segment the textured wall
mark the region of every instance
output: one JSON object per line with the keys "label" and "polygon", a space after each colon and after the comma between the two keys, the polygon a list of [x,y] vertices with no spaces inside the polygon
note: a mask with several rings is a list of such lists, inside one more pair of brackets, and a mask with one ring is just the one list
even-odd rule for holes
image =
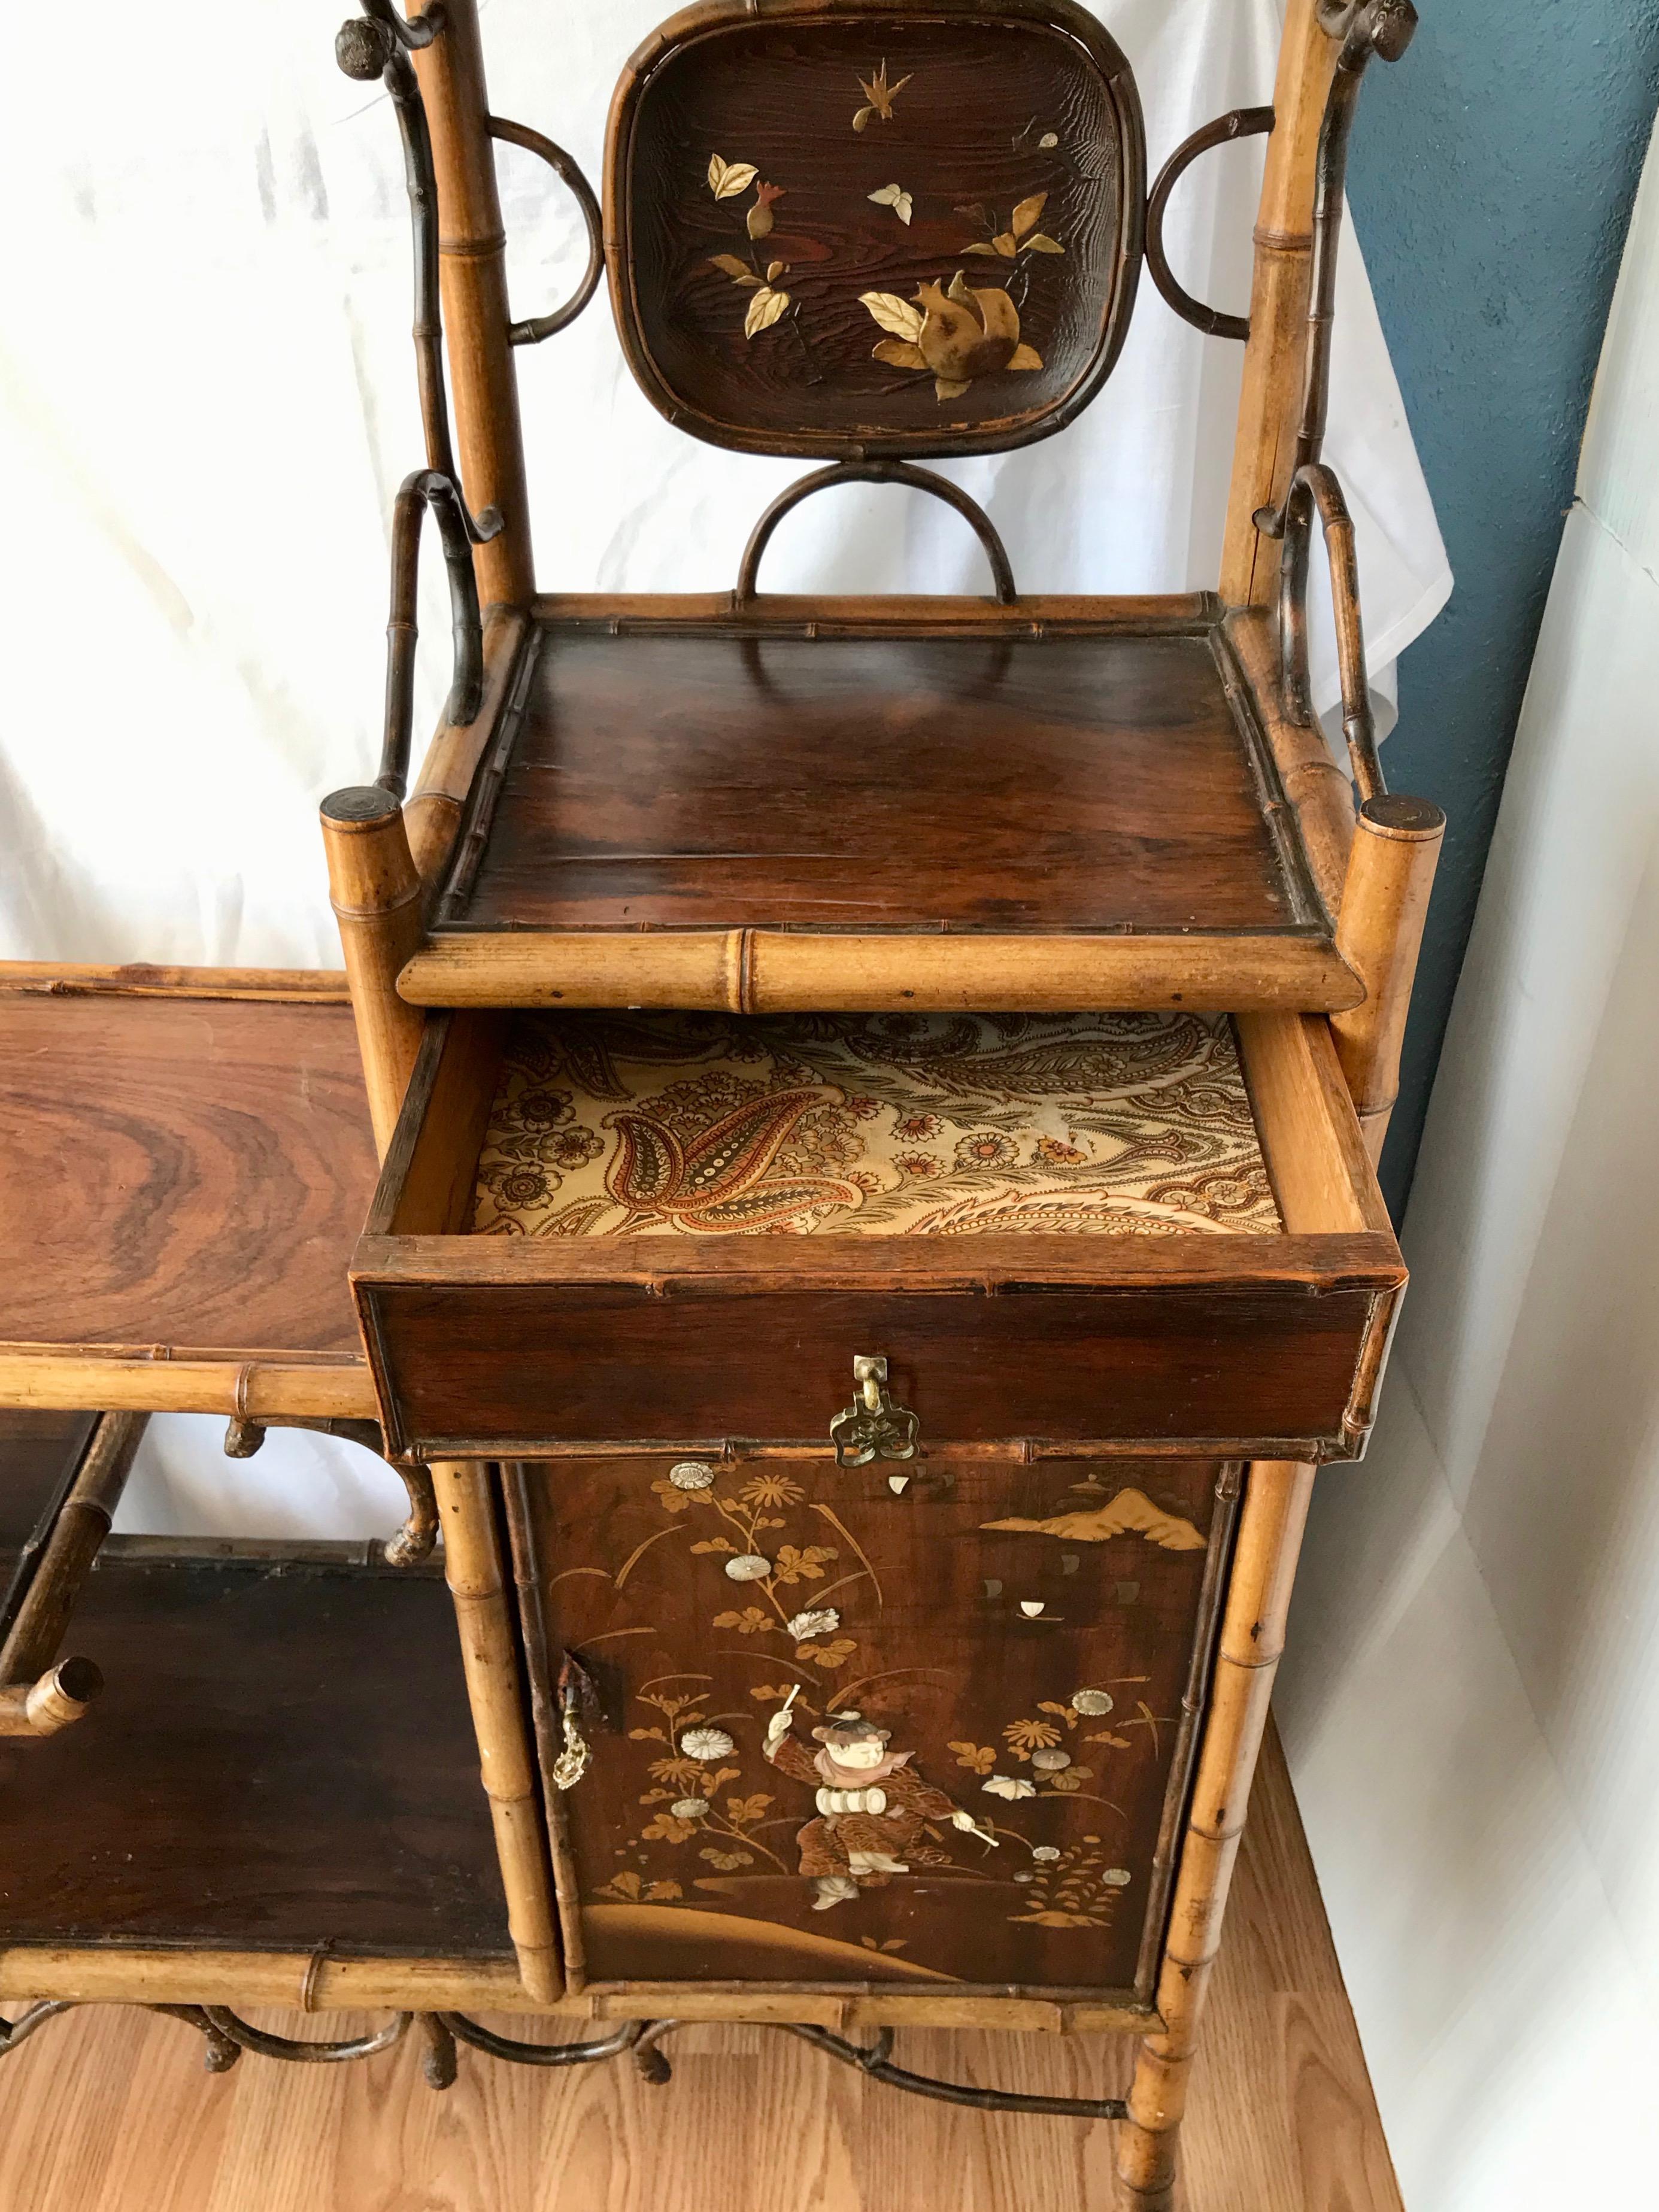
{"label": "textured wall", "polygon": [[1422,28],[1401,65],[1371,70],[1364,95],[1349,182],[1354,219],[1457,582],[1449,609],[1401,664],[1401,722],[1384,754],[1390,784],[1442,802],[1450,821],[1382,1182],[1398,1216],[1411,1181],[1437,1059],[1468,939],[1516,724],[1572,485],[1589,392],[1659,86],[1659,8],[1636,0],[1419,0]]}

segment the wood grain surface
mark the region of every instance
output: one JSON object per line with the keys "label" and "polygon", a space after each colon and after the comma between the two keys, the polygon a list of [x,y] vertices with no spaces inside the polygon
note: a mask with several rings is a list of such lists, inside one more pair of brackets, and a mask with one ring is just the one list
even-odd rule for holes
{"label": "wood grain surface", "polygon": [[[657,33],[623,73],[606,151],[607,254],[623,349],[647,393],[683,429],[744,450],[830,455],[1000,450],[1061,427],[1097,390],[1125,337],[1139,276],[1145,164],[1139,104],[1125,59],[1093,16],[1065,1],[1011,0],[989,23],[971,9],[927,4],[830,21],[822,8],[770,8],[763,22],[744,0],[700,11],[693,33],[666,46]],[[872,320],[862,295],[912,301],[921,285],[949,286],[956,271],[1014,304],[1006,343],[964,363],[942,392],[928,361],[872,357],[894,325]],[[897,186],[903,209],[872,197]],[[1016,337],[1032,350],[1009,364]]]}
{"label": "wood grain surface", "polygon": [[1220,666],[1206,635],[950,637],[763,636],[681,629],[612,635],[608,629],[554,630],[545,636],[522,725],[491,807],[478,813],[440,921],[467,929],[680,929],[775,926],[839,930],[1328,932],[1304,877],[1274,842],[1262,758],[1231,708]]}
{"label": "wood grain surface", "polygon": [[[443,2097],[425,2088],[413,2046],[356,2068],[294,2067],[249,2057],[224,2078],[202,2073],[195,2039],[177,2023],[117,2009],[92,2009],[53,2023],[0,2067],[0,2197],[12,2212],[1097,2212],[1110,2201],[1111,2128],[988,2115],[924,2103],[859,2080],[783,2034],[752,2028],[693,2028],[670,2041],[674,2082],[653,2089],[614,2066],[537,2075],[463,2054],[460,2083]],[[1399,2196],[1281,1755],[1270,1737],[1256,1790],[1186,2130],[1184,2212],[1401,2212]],[[1108,2094],[1121,2084],[1127,2044],[1069,2045],[1053,2036],[918,2033],[900,2035],[900,2063],[1032,2091]],[[259,2021],[289,2033],[325,2032],[289,2013],[258,2013]],[[347,2033],[349,2021],[331,2015],[325,2032]]]}
{"label": "wood grain surface", "polygon": [[349,1354],[358,1349],[344,1267],[375,1179],[374,1155],[351,1015],[347,1006],[173,996],[67,996],[0,994],[0,1341],[15,1345],[119,1345]]}
{"label": "wood grain surface", "polygon": [[434,1575],[204,1559],[147,1562],[105,1557],[88,1583],[73,1617],[73,1644],[101,1668],[107,1686],[94,1714],[52,1740],[0,1747],[0,1819],[28,1848],[0,1854],[0,1926],[10,1945],[108,1942],[304,1951],[323,1942],[366,1951],[510,1957],[501,1889],[447,1591]]}

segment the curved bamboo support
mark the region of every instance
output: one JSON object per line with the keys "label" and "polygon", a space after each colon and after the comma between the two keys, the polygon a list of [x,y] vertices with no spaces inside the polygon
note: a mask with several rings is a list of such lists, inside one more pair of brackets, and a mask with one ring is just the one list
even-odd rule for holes
{"label": "curved bamboo support", "polygon": [[1176,313],[1203,333],[1247,342],[1250,331],[1249,319],[1206,307],[1180,284],[1169,264],[1164,240],[1164,223],[1174,188],[1186,171],[1203,154],[1242,137],[1270,132],[1274,127],[1274,110],[1270,107],[1233,110],[1194,131],[1168,159],[1155,180],[1147,203],[1145,250],[1147,270],[1162,297]]}
{"label": "curved bamboo support", "polygon": [[848,483],[896,483],[927,493],[951,507],[973,527],[991,568],[996,599],[1002,605],[1014,605],[1018,597],[1010,562],[999,532],[979,503],[954,483],[932,471],[897,459],[834,462],[793,483],[769,504],[755,526],[743,555],[732,603],[738,610],[751,608],[757,596],[759,564],[778,526],[793,509],[818,491]]}
{"label": "curved bamboo support", "polygon": [[[1306,605],[1313,516],[1318,514],[1328,555],[1336,631],[1344,730],[1353,778],[1363,802],[1385,794],[1386,786],[1379,763],[1364,640],[1354,528],[1339,481],[1328,465],[1313,461],[1297,469],[1273,533],[1284,539],[1279,584],[1280,678],[1285,710],[1291,722],[1310,729],[1316,723],[1310,684]],[[1274,520],[1263,513],[1263,527]]]}
{"label": "curved bamboo support", "polygon": [[1250,1470],[1218,1651],[1208,1721],[1187,1826],[1157,1997],[1163,2030],[1143,2040],[1117,2145],[1118,2199],[1123,2212],[1173,2212],[1177,2142],[1206,1989],[1218,1951],[1229,1887],[1244,1826],[1250,1784],[1265,1727],[1315,1472],[1311,1466],[1258,1462]]}
{"label": "curved bamboo support", "polygon": [[435,470],[414,471],[404,479],[394,502],[391,606],[387,623],[387,662],[381,763],[376,785],[401,801],[406,791],[411,739],[420,543],[423,520],[428,511],[438,524],[449,581],[452,617],[452,684],[442,714],[445,724],[465,726],[476,720],[482,701],[483,678],[483,634],[471,541],[460,495],[451,477]]}
{"label": "curved bamboo support", "polygon": [[1361,1006],[1331,1018],[1336,1050],[1372,1164],[1378,1161],[1397,1092],[1401,1048],[1431,893],[1444,834],[1445,817],[1439,806],[1398,795],[1367,800],[1356,825],[1337,931],[1338,947],[1365,983],[1368,996]]}
{"label": "curved bamboo support", "polygon": [[377,1150],[383,1159],[391,1139],[422,1034],[423,1016],[397,995],[398,974],[421,942],[422,888],[413,862],[398,801],[382,788],[366,786],[337,791],[324,801],[320,811],[333,909],[338,922]]}
{"label": "curved bamboo support", "polygon": [[593,189],[576,161],[554,142],[528,126],[493,115],[485,119],[490,137],[532,153],[555,172],[575,200],[587,234],[589,259],[571,295],[556,308],[544,315],[511,323],[507,332],[510,344],[537,345],[571,325],[589,304],[605,271],[605,253],[602,211]]}
{"label": "curved bamboo support", "polygon": [[551,2003],[562,1994],[540,1799],[525,1716],[513,1618],[507,1591],[490,1472],[483,1465],[444,1461],[431,1468],[445,1541],[446,1577],[454,1601],[465,1679],[508,1909],[508,1923],[524,1987],[532,1997]]}

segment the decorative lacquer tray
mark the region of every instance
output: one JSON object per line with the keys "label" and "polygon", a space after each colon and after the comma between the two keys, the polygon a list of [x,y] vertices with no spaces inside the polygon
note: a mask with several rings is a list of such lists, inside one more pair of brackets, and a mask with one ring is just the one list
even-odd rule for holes
{"label": "decorative lacquer tray", "polygon": [[625,71],[612,114],[606,169],[607,251],[618,322],[629,363],[649,396],[679,426],[715,442],[748,450],[848,457],[1003,449],[1058,430],[1093,396],[1117,357],[1132,307],[1143,237],[1144,155],[1138,97],[1124,57],[1093,18],[1073,5],[1012,0],[992,14],[957,6],[769,7],[758,18],[742,0],[720,0],[684,12],[654,34]]}

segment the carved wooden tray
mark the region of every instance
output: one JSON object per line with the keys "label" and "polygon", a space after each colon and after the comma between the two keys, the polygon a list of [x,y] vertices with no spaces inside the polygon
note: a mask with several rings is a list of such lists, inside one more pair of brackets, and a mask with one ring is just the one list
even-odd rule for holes
{"label": "carved wooden tray", "polygon": [[1143,240],[1144,132],[1128,64],[1094,17],[1068,0],[1003,0],[993,13],[956,3],[827,8],[821,0],[714,0],[674,16],[633,57],[613,102],[605,172],[607,252],[622,344],[645,392],[682,428],[738,450],[831,457],[965,453],[1016,447],[1060,429],[1094,396],[1116,361],[1132,309]]}

